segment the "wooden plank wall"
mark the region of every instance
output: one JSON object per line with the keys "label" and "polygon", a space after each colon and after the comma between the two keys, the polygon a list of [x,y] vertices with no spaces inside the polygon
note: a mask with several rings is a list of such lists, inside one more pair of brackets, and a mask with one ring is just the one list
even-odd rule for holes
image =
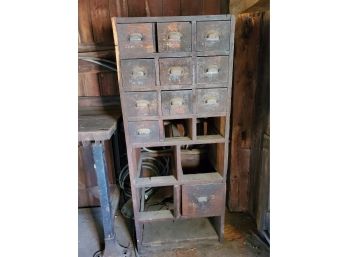
{"label": "wooden plank wall", "polygon": [[[166,16],[199,15],[228,14],[228,0],[79,0],[78,5],[78,41],[79,57],[95,57],[115,61],[115,56],[112,29],[111,26],[111,17],[118,16],[130,17],[145,16]],[[116,73],[86,61],[79,60],[78,89],[78,96],[82,97],[95,96],[118,96],[119,93]],[[91,161],[89,155],[83,151],[81,147],[79,149],[79,207],[92,206],[96,204],[98,200],[91,193],[96,183],[95,179],[91,172]],[[106,152],[107,156],[111,156],[111,150],[107,147]],[[83,156],[85,159],[87,155],[87,161],[83,162]]]}
{"label": "wooden plank wall", "polygon": [[269,12],[254,12],[252,13],[244,13],[237,16],[236,24],[233,95],[231,126],[230,171],[227,203],[230,211],[246,211],[251,213],[255,213],[255,208],[256,190],[254,190],[258,183],[257,176],[258,169],[256,168],[261,159],[255,156],[259,156],[261,147],[260,140],[267,125],[269,112]]}

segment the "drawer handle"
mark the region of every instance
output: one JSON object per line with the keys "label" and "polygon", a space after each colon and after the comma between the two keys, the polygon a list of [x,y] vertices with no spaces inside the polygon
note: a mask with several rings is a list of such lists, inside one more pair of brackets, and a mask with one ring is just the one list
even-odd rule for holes
{"label": "drawer handle", "polygon": [[151,131],[149,128],[141,128],[137,130],[137,135],[149,135]]}
{"label": "drawer handle", "polygon": [[169,74],[174,77],[181,77],[183,75],[184,71],[184,69],[182,67],[178,66],[173,66],[175,67],[171,67],[169,70]]}
{"label": "drawer handle", "polygon": [[207,196],[203,196],[201,197],[197,197],[198,202],[200,203],[204,203],[208,201],[208,197]]}
{"label": "drawer handle", "polygon": [[218,41],[220,40],[220,36],[219,36],[218,32],[214,32],[216,31],[212,32],[211,32],[206,35],[206,41]]}
{"label": "drawer handle", "polygon": [[181,41],[182,35],[183,37],[182,33],[178,32],[169,32],[168,35],[168,40],[173,41]]}
{"label": "drawer handle", "polygon": [[132,33],[131,35],[130,33],[129,40],[131,42],[135,42],[142,41],[143,39],[143,35],[140,33]]}
{"label": "drawer handle", "polygon": [[217,103],[217,98],[213,96],[209,97],[207,97],[204,101],[205,104],[208,105],[216,105]]}
{"label": "drawer handle", "polygon": [[209,67],[208,67],[205,72],[207,76],[208,75],[217,75],[219,73],[219,69],[218,66],[214,65]]}
{"label": "drawer handle", "polygon": [[146,76],[146,74],[144,70],[142,69],[134,69],[132,72],[132,76],[137,79],[140,78],[142,78]]}
{"label": "drawer handle", "polygon": [[150,102],[146,100],[137,100],[136,103],[136,107],[139,108],[144,108],[149,106],[150,104]]}
{"label": "drawer handle", "polygon": [[177,97],[173,98],[172,97],[170,104],[173,106],[182,106],[183,104],[183,98]]}

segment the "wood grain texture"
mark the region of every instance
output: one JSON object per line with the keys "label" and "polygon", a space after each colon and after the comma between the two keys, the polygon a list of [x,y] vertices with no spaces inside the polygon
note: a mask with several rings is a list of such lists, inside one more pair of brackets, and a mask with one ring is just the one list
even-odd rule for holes
{"label": "wood grain texture", "polygon": [[144,17],[146,16],[145,1],[143,0],[128,0],[128,16],[131,17]]}
{"label": "wood grain texture", "polygon": [[230,178],[229,179],[231,188],[229,189],[228,206],[231,211],[247,211],[249,206],[248,204],[249,194],[249,171],[250,153],[252,137],[252,124],[254,112],[255,97],[257,85],[259,64],[259,56],[260,28],[262,20],[262,15],[258,13],[256,14],[245,14],[239,15],[236,21],[235,42],[234,80],[233,83],[233,108],[231,130],[232,131],[231,142]]}
{"label": "wood grain texture", "polygon": [[181,1],[179,0],[163,0],[163,16],[179,16],[181,11]]}
{"label": "wood grain texture", "polygon": [[147,6],[148,10],[147,16],[163,16],[163,0],[145,0],[146,8]]}
{"label": "wood grain texture", "polygon": [[113,42],[111,22],[110,21],[109,4],[108,0],[90,0],[90,4],[91,18],[93,33],[94,42],[98,44],[105,44],[109,45]]}
{"label": "wood grain texture", "polygon": [[194,15],[202,15],[203,13],[203,0],[181,0],[181,15],[185,16]]}
{"label": "wood grain texture", "polygon": [[90,16],[89,0],[79,0],[78,3],[78,19],[79,39],[79,44],[89,44],[93,43],[93,37],[91,21]]}
{"label": "wood grain texture", "polygon": [[203,0],[203,13],[201,13],[205,15],[209,15],[220,14],[221,12],[221,6],[223,1],[209,0]]}

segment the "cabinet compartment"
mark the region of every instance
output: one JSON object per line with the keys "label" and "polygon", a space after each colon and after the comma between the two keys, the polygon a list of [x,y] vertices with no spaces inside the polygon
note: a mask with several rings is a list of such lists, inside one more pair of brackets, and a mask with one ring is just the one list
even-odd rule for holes
{"label": "cabinet compartment", "polygon": [[123,82],[123,87],[127,89],[142,89],[147,87],[151,87],[155,85],[155,77],[156,79],[155,70],[155,64],[153,59],[139,59],[135,60],[122,60],[121,63],[122,78]]}
{"label": "cabinet compartment", "polygon": [[131,56],[136,54],[149,53],[153,53],[156,51],[153,37],[154,31],[154,23],[137,23],[133,24],[117,24],[118,34],[118,40],[120,52],[121,56]]}
{"label": "cabinet compartment", "polygon": [[218,216],[223,214],[225,202],[224,200],[225,188],[225,183],[218,183],[216,184],[211,184],[189,185],[182,185],[182,215],[190,217],[199,217]]}
{"label": "cabinet compartment", "polygon": [[212,57],[198,57],[197,60],[197,82],[198,84],[221,83],[226,83],[228,80],[229,65],[228,64],[228,56],[214,56]]}
{"label": "cabinet compartment", "polygon": [[224,117],[217,117],[197,118],[196,127],[197,137],[200,138],[204,138],[205,136],[214,135],[219,135],[223,137],[225,136],[226,117],[222,116]]}
{"label": "cabinet compartment", "polygon": [[192,112],[192,90],[178,90],[176,91],[162,91],[161,95],[162,107],[162,114],[165,116],[176,115],[180,115],[191,114]]}
{"label": "cabinet compartment", "polygon": [[160,84],[163,85],[180,85],[185,84],[187,85],[192,84],[192,58],[188,57],[189,58],[185,57],[186,58],[165,58],[159,59],[160,79]]}
{"label": "cabinet compartment", "polygon": [[192,119],[177,119],[173,120],[164,120],[163,123],[165,135],[165,138],[181,138],[192,139]]}
{"label": "cabinet compartment", "polygon": [[201,115],[205,114],[206,115],[219,113],[226,112],[227,108],[227,103],[228,103],[227,99],[228,93],[227,88],[216,88],[212,89],[197,89],[197,114]]}
{"label": "cabinet compartment", "polygon": [[230,50],[230,21],[198,21],[197,24],[197,51],[210,51],[217,50],[226,51]]}
{"label": "cabinet compartment", "polygon": [[159,141],[159,126],[158,121],[139,121],[135,122],[128,122],[129,132],[129,136],[131,143],[140,143],[155,142]]}
{"label": "cabinet compartment", "polygon": [[131,117],[153,116],[159,115],[158,114],[158,101],[157,92],[133,92],[131,93],[125,93],[124,96],[126,104],[126,111],[128,116]]}
{"label": "cabinet compartment", "polygon": [[180,52],[178,51],[187,52],[191,51],[191,22],[171,22],[169,23],[157,23],[158,43],[158,48],[159,52]]}

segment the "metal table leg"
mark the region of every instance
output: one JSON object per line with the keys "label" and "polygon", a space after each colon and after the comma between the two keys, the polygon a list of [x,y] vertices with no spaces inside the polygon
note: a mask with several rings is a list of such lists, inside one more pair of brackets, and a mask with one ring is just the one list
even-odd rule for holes
{"label": "metal table leg", "polygon": [[95,165],[94,166],[96,173],[100,196],[100,202],[102,215],[104,235],[105,244],[105,248],[103,254],[104,257],[124,257],[129,256],[129,251],[127,251],[127,248],[124,248],[119,245],[116,240],[114,226],[114,215],[111,204],[109,184],[107,173],[107,168],[104,151],[105,151],[103,142],[96,142],[92,144],[92,149],[94,161]]}

